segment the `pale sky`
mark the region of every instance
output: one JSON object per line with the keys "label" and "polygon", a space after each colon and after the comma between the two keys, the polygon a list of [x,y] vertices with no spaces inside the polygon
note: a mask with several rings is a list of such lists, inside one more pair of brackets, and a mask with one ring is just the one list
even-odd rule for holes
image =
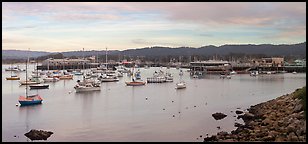
{"label": "pale sky", "polygon": [[243,3],[235,2],[230,3],[224,2],[217,3],[213,2],[156,2],[152,3],[148,2],[141,3],[123,2],[75,2],[71,3],[65,2],[45,2],[41,3],[33,2],[2,2],[2,49],[11,49],[40,51],[57,52],[81,50],[105,50],[106,46],[110,50],[121,50],[157,46],[181,47],[179,46],[199,47],[207,45],[214,45],[218,46],[226,44],[290,44],[306,42],[306,2],[301,2],[293,3],[289,2],[283,3],[274,2],[270,3],[260,2],[247,2]]}

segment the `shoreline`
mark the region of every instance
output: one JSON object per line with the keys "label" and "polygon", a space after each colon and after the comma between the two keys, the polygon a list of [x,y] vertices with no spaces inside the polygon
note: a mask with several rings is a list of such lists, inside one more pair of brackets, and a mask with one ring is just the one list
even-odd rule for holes
{"label": "shoreline", "polygon": [[[216,141],[220,142],[255,141],[274,141],[278,142],[291,141],[306,141],[306,119],[304,113],[305,106],[304,99],[300,99],[299,92],[305,91],[306,87],[302,87],[304,88],[297,89],[293,92],[291,94],[287,94],[274,99],[251,106],[245,111],[236,113],[238,115],[237,119],[242,118],[244,122],[244,124],[235,123],[236,130],[231,131],[230,133],[222,131],[216,134],[209,137],[204,138],[204,142],[212,142]],[[305,92],[303,96],[306,96]]]}

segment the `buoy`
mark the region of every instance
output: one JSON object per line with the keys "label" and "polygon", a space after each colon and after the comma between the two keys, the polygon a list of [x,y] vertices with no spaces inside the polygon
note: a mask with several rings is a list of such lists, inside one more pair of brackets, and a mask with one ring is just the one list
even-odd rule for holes
{"label": "buoy", "polygon": [[146,101],[148,99],[146,96]]}
{"label": "buoy", "polygon": [[172,116],[175,117],[175,115]]}
{"label": "buoy", "polygon": [[173,100],[172,102],[174,102]]}
{"label": "buoy", "polygon": [[15,105],[18,106],[18,104]]}
{"label": "buoy", "polygon": [[163,110],[165,110],[164,108]]}

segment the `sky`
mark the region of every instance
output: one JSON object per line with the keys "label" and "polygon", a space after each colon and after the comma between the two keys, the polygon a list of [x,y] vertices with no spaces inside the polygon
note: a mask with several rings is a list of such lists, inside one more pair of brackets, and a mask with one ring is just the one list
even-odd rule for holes
{"label": "sky", "polygon": [[140,2],[75,2],[71,3],[67,2],[2,2],[2,49],[11,50],[15,49],[20,50],[43,51],[56,52],[87,50],[106,50],[123,50],[156,46],[177,47],[199,47],[209,45],[213,45],[218,46],[226,44],[292,44],[306,42],[306,2],[271,2],[221,2],[217,3],[213,2]]}

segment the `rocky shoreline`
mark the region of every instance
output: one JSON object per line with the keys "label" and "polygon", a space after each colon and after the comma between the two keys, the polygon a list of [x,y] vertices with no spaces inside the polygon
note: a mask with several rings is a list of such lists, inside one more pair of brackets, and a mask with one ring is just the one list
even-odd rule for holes
{"label": "rocky shoreline", "polygon": [[300,90],[298,89],[291,94],[287,94],[279,97],[275,99],[252,106],[244,113],[238,112],[238,119],[242,118],[245,123],[243,126],[243,124],[235,123],[236,130],[234,130],[229,133],[222,131],[213,136],[204,138],[204,142],[219,141],[225,142],[240,141],[275,141],[279,142],[286,141],[299,141],[306,142],[306,119],[304,115],[304,106],[302,100],[296,96],[295,97],[295,92]]}

